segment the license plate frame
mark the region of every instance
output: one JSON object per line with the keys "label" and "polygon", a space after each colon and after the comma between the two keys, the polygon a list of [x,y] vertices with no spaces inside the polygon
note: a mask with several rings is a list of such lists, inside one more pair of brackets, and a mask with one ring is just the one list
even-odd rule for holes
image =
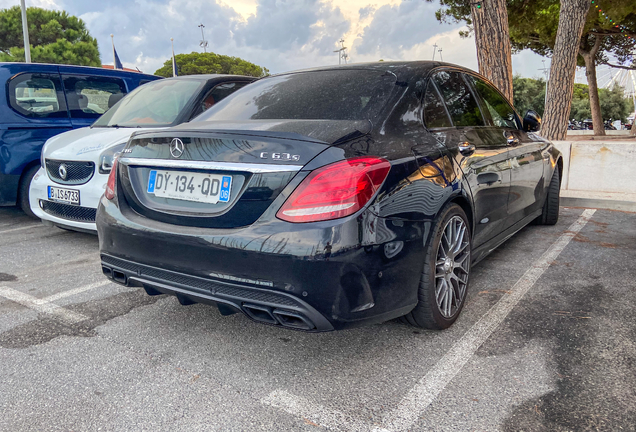
{"label": "license plate frame", "polygon": [[71,205],[80,206],[81,202],[81,196],[80,191],[76,189],[62,188],[55,186],[48,185],[47,190],[47,195],[49,201],[62,203]]}
{"label": "license plate frame", "polygon": [[192,202],[198,202],[211,204],[226,203],[230,201],[232,183],[233,179],[231,175],[183,171],[153,169],[149,172],[147,188],[147,193],[153,194],[157,197],[174,199]]}

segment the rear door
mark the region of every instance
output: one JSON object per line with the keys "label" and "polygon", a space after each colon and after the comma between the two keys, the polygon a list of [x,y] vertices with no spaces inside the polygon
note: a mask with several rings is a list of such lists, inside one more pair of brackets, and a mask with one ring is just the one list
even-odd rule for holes
{"label": "rear door", "polygon": [[80,75],[74,74],[62,74],[63,81],[67,104],[69,109],[72,124],[74,128],[89,126],[98,118],[109,109],[111,100],[127,94],[127,89],[124,80],[120,78],[103,76]]}
{"label": "rear door", "polygon": [[61,81],[56,67],[42,67],[49,70],[45,72],[21,73],[13,76],[7,83],[8,99],[12,114],[5,119],[5,123],[0,130],[0,141],[7,150],[2,162],[3,174],[20,175],[25,166],[39,160],[42,147],[46,140],[53,136],[71,129],[71,125],[68,114]]}
{"label": "rear door", "polygon": [[545,142],[533,139],[528,134],[523,132],[521,122],[513,108],[503,96],[490,84],[476,77],[470,76],[472,81],[479,96],[492,125],[499,130],[499,134],[505,139],[508,148],[511,170],[511,184],[508,202],[508,226],[514,225],[540,208],[544,190],[543,177],[544,169],[543,150],[547,147]]}
{"label": "rear door", "polygon": [[[468,182],[474,200],[475,224],[473,239],[475,248],[484,243],[502,231],[506,225],[510,179],[510,167],[508,159],[508,148],[499,130],[490,126],[481,110],[465,74],[452,70],[442,70],[434,74],[427,90],[425,106],[425,117],[429,128],[450,150]],[[443,100],[451,127],[443,119],[440,100]],[[442,117],[441,123],[432,124],[432,116]]]}

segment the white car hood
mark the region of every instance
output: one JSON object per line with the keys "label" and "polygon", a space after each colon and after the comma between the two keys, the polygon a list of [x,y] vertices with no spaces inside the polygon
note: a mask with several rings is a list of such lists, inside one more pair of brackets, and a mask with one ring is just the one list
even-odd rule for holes
{"label": "white car hood", "polygon": [[59,160],[78,160],[93,161],[97,162],[101,153],[108,148],[120,144],[126,143],[132,134],[137,132],[157,130],[159,128],[128,128],[98,127],[94,128],[86,127],[65,132],[49,139],[43,149],[44,157]]}

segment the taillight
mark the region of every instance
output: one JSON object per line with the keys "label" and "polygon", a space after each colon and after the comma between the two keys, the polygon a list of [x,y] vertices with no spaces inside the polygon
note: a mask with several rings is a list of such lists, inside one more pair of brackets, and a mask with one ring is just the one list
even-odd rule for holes
{"label": "taillight", "polygon": [[366,205],[376,192],[384,181],[390,169],[390,163],[385,159],[374,157],[358,157],[335,163],[316,169],[305,178],[286,201],[277,214],[277,218],[290,222],[311,222],[335,219],[353,214]]}
{"label": "taillight", "polygon": [[105,198],[109,200],[113,200],[115,196],[116,184],[116,180],[118,164],[118,159],[114,158],[111,170],[108,179],[105,192],[104,194]]}

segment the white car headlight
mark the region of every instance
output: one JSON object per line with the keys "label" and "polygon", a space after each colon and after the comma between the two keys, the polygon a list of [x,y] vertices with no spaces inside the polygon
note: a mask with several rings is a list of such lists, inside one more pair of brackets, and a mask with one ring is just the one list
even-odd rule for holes
{"label": "white car headlight", "polygon": [[98,169],[100,174],[109,174],[112,168],[114,159],[125,147],[127,143],[122,143],[109,148],[100,154],[99,161]]}

